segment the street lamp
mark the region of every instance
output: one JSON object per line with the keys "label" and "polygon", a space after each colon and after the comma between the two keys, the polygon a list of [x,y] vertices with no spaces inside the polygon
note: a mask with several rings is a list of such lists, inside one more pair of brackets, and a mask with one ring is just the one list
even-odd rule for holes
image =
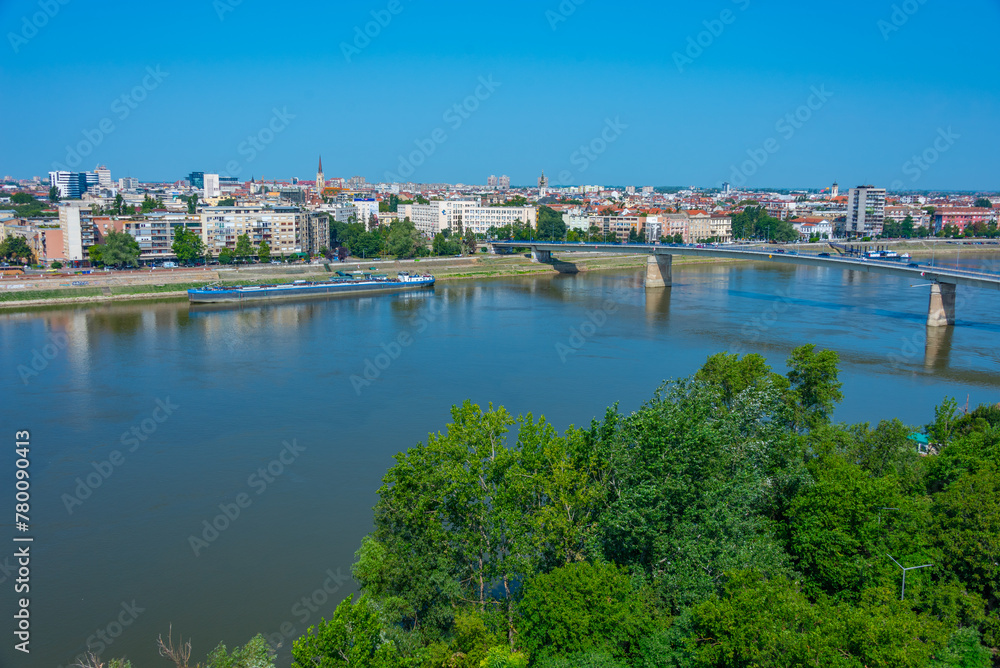
{"label": "street lamp", "polygon": [[932,566],[934,564],[929,564],[918,566],[906,568],[904,567],[897,561],[888,554],[886,555],[898,566],[902,569],[903,573],[902,579],[901,600],[904,600],[905,596],[905,580],[907,571],[912,570],[920,569]]}

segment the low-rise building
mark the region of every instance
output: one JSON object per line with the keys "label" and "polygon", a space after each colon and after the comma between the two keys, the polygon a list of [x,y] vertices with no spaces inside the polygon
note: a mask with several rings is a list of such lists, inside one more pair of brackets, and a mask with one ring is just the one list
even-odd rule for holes
{"label": "low-rise building", "polygon": [[417,230],[429,238],[446,229],[457,229],[459,222],[464,229],[471,228],[475,234],[485,235],[491,227],[503,227],[519,223],[535,227],[537,220],[535,206],[513,207],[484,207],[476,200],[448,200],[446,201],[433,201],[428,204],[399,205],[399,214],[410,218]]}
{"label": "low-rise building", "polygon": [[964,233],[966,226],[979,223],[986,224],[997,221],[997,213],[995,209],[989,208],[963,207],[944,207],[936,210],[934,214],[934,226],[932,230],[936,233],[942,231],[946,226],[951,226]]}

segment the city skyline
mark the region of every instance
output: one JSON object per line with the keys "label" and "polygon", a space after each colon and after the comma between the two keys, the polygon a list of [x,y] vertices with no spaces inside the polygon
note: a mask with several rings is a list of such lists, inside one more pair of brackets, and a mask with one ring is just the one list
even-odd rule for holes
{"label": "city skyline", "polygon": [[[984,169],[1000,146],[995,126],[1000,96],[985,85],[999,61],[988,42],[1000,21],[998,2],[974,2],[961,12],[931,3],[844,3],[835,13],[821,7],[786,9],[737,0],[709,6],[639,6],[619,33],[606,32],[606,8],[572,0],[539,6],[511,2],[502,16],[484,8],[422,7],[415,12],[405,0],[311,9],[312,19],[267,13],[266,34],[260,20],[267,7],[252,0],[192,3],[169,15],[138,4],[109,17],[54,0],[51,6],[17,0],[0,8],[6,44],[0,56],[0,84],[7,90],[32,90],[1,113],[11,131],[0,138],[0,171],[24,178],[62,168],[83,172],[101,163],[145,181],[173,182],[196,170],[248,179],[311,177],[317,154],[324,155],[327,175],[364,175],[369,182],[482,183],[491,174],[510,174],[512,184],[532,184],[544,169],[551,187],[600,183],[633,184],[802,188],[871,183],[893,190],[996,190],[995,177]],[[115,34],[114,48],[80,50],[79,34]],[[946,50],[921,46],[955,30],[964,37]],[[596,43],[583,37],[607,34]]]}

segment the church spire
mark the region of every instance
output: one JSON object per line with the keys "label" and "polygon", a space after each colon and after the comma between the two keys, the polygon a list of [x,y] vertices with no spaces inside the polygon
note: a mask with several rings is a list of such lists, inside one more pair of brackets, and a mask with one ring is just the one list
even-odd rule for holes
{"label": "church spire", "polygon": [[318,170],[318,173],[323,173],[322,159],[320,154],[319,159]]}

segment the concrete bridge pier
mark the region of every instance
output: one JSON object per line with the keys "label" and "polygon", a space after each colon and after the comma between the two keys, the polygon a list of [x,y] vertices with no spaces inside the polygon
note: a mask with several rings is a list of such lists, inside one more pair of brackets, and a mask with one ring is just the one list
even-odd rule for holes
{"label": "concrete bridge pier", "polygon": [[534,247],[531,247],[532,261],[540,263],[551,263],[551,251],[546,251],[538,250]]}
{"label": "concrete bridge pier", "polygon": [[935,282],[931,286],[927,327],[940,327],[953,325],[955,321],[955,302],[956,284]]}
{"label": "concrete bridge pier", "polygon": [[651,288],[670,287],[672,284],[672,255],[666,254],[657,254],[648,256],[646,271],[645,282],[645,288]]}

